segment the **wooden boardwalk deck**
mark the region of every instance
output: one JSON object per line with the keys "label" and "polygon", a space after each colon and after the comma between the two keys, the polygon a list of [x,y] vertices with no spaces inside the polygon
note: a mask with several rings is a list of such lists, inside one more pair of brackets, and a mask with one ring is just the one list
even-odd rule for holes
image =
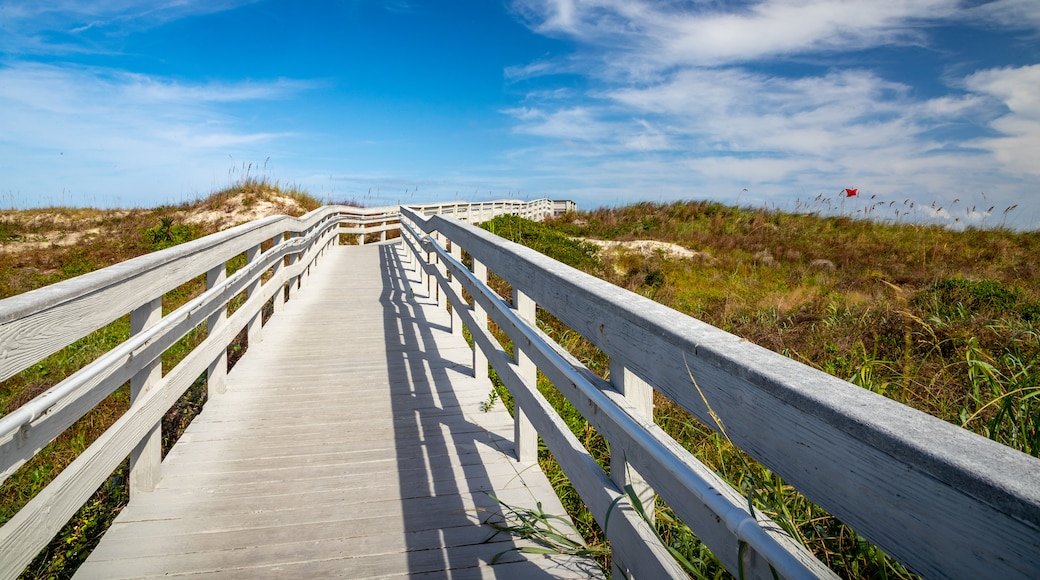
{"label": "wooden boardwalk deck", "polygon": [[411,265],[401,263],[397,246],[333,247],[304,287],[264,329],[262,342],[251,346],[229,375],[227,393],[213,397],[164,461],[158,488],[131,501],[76,576],[84,578],[117,578],[184,575],[234,577],[347,577],[428,576],[462,578],[594,577],[600,571],[587,560],[511,554],[492,567],[487,561],[514,544],[505,535],[483,544],[492,531],[482,523],[499,509],[490,493],[513,505],[534,506],[537,498],[549,513],[564,513],[538,465],[520,464],[514,459],[511,418],[500,403],[487,413],[479,408],[490,392],[489,382],[471,377],[471,351],[461,337],[450,333],[448,314],[426,296]]}

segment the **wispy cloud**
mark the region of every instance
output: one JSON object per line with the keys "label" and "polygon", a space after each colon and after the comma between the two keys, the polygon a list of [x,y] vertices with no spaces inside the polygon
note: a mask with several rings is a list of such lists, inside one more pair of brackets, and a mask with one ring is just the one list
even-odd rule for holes
{"label": "wispy cloud", "polygon": [[[719,3],[715,2],[651,2],[643,0],[520,0],[514,5],[536,31],[546,34],[567,36],[608,49],[604,59],[635,71],[660,70],[679,65],[719,65],[817,51],[844,51],[888,44],[910,44],[924,42],[918,25],[947,18],[956,13],[959,2],[955,0],[888,1],[884,0],[767,0],[760,2]],[[618,53],[633,58],[617,60]]]}
{"label": "wispy cloud", "polygon": [[152,171],[155,179],[169,179],[212,183],[214,172],[227,170],[230,155],[239,159],[257,147],[271,147],[292,135],[289,131],[250,130],[235,108],[258,101],[290,99],[315,85],[301,81],[189,83],[107,69],[23,63],[0,68],[0,134],[0,157],[11,163],[32,163],[40,165],[31,172],[24,167],[17,173],[37,176],[32,183],[15,183],[11,187],[30,197],[48,189],[58,167],[84,181],[118,182],[117,176],[130,172],[146,174]]}
{"label": "wispy cloud", "polygon": [[110,51],[103,40],[105,36],[120,37],[130,32],[144,30],[185,18],[222,12],[253,3],[259,0],[177,0],[162,2],[147,0],[62,0],[50,2],[41,2],[34,0],[5,0],[0,6],[0,21],[4,26],[4,34],[0,35],[0,51],[16,54],[60,54]]}

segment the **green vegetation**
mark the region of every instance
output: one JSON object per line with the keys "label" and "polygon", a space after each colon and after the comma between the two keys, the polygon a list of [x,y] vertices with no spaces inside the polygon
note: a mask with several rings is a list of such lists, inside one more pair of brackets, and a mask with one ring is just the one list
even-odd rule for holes
{"label": "green vegetation", "polygon": [[[937,226],[886,223],[731,207],[709,202],[681,202],[666,204],[642,203],[626,207],[569,214],[541,224],[500,217],[485,225],[486,229],[802,362],[1034,456],[1040,455],[1040,278],[1040,232],[1015,232],[1004,229],[954,231]],[[655,401],[655,420],[663,429],[724,478],[843,577],[906,577],[911,574],[846,526],[804,498],[788,484],[659,394]],[[660,500],[656,519],[661,536],[698,568],[702,577],[724,577],[728,574]],[[603,467],[609,466],[609,445],[542,376],[538,387]],[[543,450],[539,460],[582,534],[593,547],[604,541],[602,534],[549,454]],[[609,358],[553,317],[539,311],[539,327],[606,379]],[[685,257],[625,244],[639,239],[671,243],[686,251]],[[621,245],[590,254],[587,239],[620,241]],[[495,289],[507,296],[507,287],[499,280]],[[511,407],[507,391],[497,393]]]}
{"label": "green vegetation", "polygon": [[[321,206],[320,201],[294,188],[284,190],[271,181],[250,176],[246,176],[228,189],[189,203],[152,209],[104,210],[73,208],[50,208],[19,211],[0,211],[0,252],[0,299],[19,294],[155,251],[189,241],[253,218],[241,216],[265,203],[265,215],[283,213],[297,216]],[[129,385],[123,385],[0,485],[0,526],[12,517],[129,408]],[[115,472],[27,569],[23,578],[70,578],[128,499],[125,465]],[[6,415],[129,338],[130,324],[128,314],[0,383],[0,415]],[[206,401],[206,378],[203,374],[163,419],[163,454],[168,451]],[[163,314],[168,314],[202,292],[206,285],[204,274],[163,295]],[[188,334],[163,355],[163,373],[168,372],[206,337],[204,324]],[[229,347],[229,364],[233,364],[243,352],[244,335]],[[244,254],[229,261],[228,268],[231,272],[245,264]]]}
{"label": "green vegetation", "polygon": [[501,215],[483,225],[488,231],[508,240],[522,244],[570,266],[581,269],[594,269],[599,267],[598,247],[592,244],[575,240],[553,228],[515,216]]}

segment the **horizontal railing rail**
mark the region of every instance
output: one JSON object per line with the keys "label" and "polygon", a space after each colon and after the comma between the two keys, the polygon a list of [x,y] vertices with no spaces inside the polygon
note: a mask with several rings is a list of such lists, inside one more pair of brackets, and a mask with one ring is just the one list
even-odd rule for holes
{"label": "horizontal railing rail", "polygon": [[[301,287],[325,250],[343,235],[356,235],[362,244],[367,236],[377,234],[383,239],[400,228],[400,207],[360,208],[327,205],[299,218],[280,216],[261,219],[46,287],[0,301],[0,380],[5,380],[129,313],[131,337],[24,405],[0,418],[0,483],[4,480],[127,381],[131,386],[131,408],[8,521],[0,529],[0,578],[15,578],[129,455],[131,499],[153,488],[160,475],[161,453],[159,425],[165,412],[204,374],[212,397],[223,392],[229,346],[244,329],[248,345],[260,340],[265,307],[278,314],[285,300]],[[163,353],[205,322],[207,337],[163,377],[160,363]],[[205,273],[208,289],[171,313],[162,316],[162,296]],[[553,201],[502,203],[502,212],[551,213]],[[247,264],[227,277],[227,261],[245,253]],[[244,292],[247,298],[228,315],[230,303]],[[450,204],[458,213],[466,214],[465,203]],[[481,209],[496,202],[473,204]]]}
{"label": "horizontal railing rail", "polygon": [[[916,573],[938,577],[1032,577],[1040,565],[1040,460],[1019,452],[770,351],[457,220],[402,208],[402,238],[412,257],[426,274],[429,289],[451,308],[453,328],[467,326],[474,340],[474,374],[483,374],[489,361],[514,398],[518,457],[531,461],[540,435],[610,539],[621,565],[641,576],[674,573],[657,549],[646,550],[647,530],[631,516],[607,518],[612,506],[625,506],[624,485],[647,486],[639,495],[658,493],[730,571],[753,577],[825,577],[833,574],[759,512],[751,513],[744,498],[653,425],[650,397],[654,389],[715,430]],[[609,442],[612,453],[610,479],[573,437],[535,387],[537,367]],[[597,377],[536,328],[535,308],[542,308],[603,351],[610,359],[610,383]],[[489,270],[513,287],[512,306],[506,305],[485,283]],[[513,357],[486,331],[488,315],[506,334],[516,349]],[[472,269],[462,266],[462,251],[472,259]]]}

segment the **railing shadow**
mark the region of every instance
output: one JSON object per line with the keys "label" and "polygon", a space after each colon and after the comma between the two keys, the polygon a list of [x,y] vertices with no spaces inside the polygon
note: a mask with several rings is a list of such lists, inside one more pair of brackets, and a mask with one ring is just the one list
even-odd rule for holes
{"label": "railing shadow", "polygon": [[[471,405],[475,411],[480,401],[471,399],[461,401],[451,382],[470,381],[477,388],[469,363],[446,359],[438,349],[437,337],[451,332],[442,322],[428,319],[420,302],[428,302],[430,297],[412,293],[420,287],[409,282],[408,274],[415,267],[403,264],[394,246],[385,245],[380,248],[380,264],[384,286],[381,300],[384,310],[384,328],[394,423],[399,485],[402,493],[403,526],[407,537],[409,571],[413,574],[485,566],[494,555],[514,547],[511,539],[503,534],[490,543],[483,543],[494,531],[483,523],[490,518],[502,518],[499,504],[489,496],[495,493],[495,483],[481,460],[480,453],[514,453],[510,433],[490,430],[467,419],[463,405]],[[550,577],[554,576],[531,563],[525,577]],[[524,561],[514,552],[502,557],[502,564]]]}

